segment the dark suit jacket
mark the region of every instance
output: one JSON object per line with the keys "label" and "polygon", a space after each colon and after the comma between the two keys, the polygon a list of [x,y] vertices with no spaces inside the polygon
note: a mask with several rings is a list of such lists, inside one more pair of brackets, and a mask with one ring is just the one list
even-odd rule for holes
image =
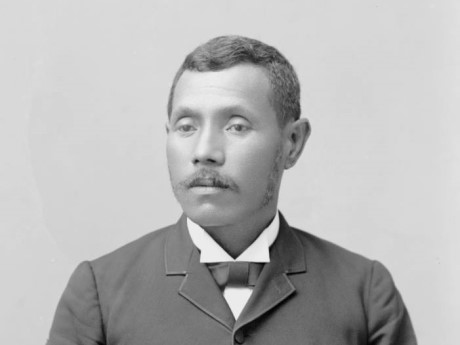
{"label": "dark suit jacket", "polygon": [[415,345],[416,341],[407,311],[388,271],[378,262],[369,260],[309,234],[290,227],[281,216],[279,235],[270,250],[271,262],[265,265],[248,303],[236,321],[206,266],[199,262],[199,253],[189,236],[184,215],[176,224],[149,234],[97,260],[80,264],[73,274],[58,305],[47,345],[81,345],[108,344],[112,345],[183,344],[261,344],[292,345],[296,344],[317,345],[369,345]]}

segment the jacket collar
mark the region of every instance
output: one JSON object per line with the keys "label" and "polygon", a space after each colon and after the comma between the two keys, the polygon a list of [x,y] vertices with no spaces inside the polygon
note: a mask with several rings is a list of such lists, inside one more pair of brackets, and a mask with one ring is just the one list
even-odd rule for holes
{"label": "jacket collar", "polygon": [[280,227],[278,236],[270,250],[270,263],[266,264],[262,270],[251,296],[241,313],[234,326],[235,331],[256,319],[286,300],[295,293],[296,289],[287,275],[294,274],[306,273],[306,265],[304,251],[302,244],[292,228],[288,224],[280,212]]}
{"label": "jacket collar", "polygon": [[189,267],[189,263],[192,257],[193,251],[197,250],[193,243],[188,231],[186,223],[187,223],[187,218],[185,214],[183,214],[178,221],[169,232],[166,238],[164,254],[165,258],[165,267],[166,275],[185,275]]}
{"label": "jacket collar", "polygon": [[186,223],[186,216],[182,215],[175,227],[173,227],[169,233],[165,243],[165,268],[167,276],[185,275],[179,289],[178,293],[202,311],[218,322],[225,326],[228,331],[232,332],[235,321],[234,317],[219,288],[206,265],[200,262],[200,255],[198,250],[194,245],[188,231]]}
{"label": "jacket collar", "polygon": [[289,297],[296,289],[288,278],[288,274],[302,273],[306,272],[304,249],[299,239],[280,213],[280,227],[278,236],[270,250],[270,262],[265,265],[261,273],[251,296],[236,323],[228,306],[205,264],[199,262],[199,252],[194,245],[190,237],[186,223],[186,216],[182,215],[178,222],[169,232],[165,244],[165,271],[167,276],[185,275],[178,293],[211,317],[222,324],[230,331],[234,331],[262,315]]}

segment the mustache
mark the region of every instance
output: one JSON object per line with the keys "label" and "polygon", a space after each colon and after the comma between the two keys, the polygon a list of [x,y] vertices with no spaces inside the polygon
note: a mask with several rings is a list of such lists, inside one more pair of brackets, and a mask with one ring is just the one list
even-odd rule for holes
{"label": "mustache", "polygon": [[229,177],[225,176],[221,174],[217,171],[212,169],[206,169],[206,168],[197,171],[188,177],[184,180],[180,182],[180,187],[187,189],[195,187],[213,187],[233,190],[238,192],[239,188],[238,185]]}

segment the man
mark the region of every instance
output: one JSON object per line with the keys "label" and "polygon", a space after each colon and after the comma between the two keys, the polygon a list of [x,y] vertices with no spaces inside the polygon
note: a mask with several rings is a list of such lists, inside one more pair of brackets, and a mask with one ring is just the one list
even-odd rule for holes
{"label": "man", "polygon": [[290,227],[276,208],[283,171],[294,166],[310,133],[308,120],[300,118],[300,89],[298,79],[291,65],[276,49],[256,40],[237,36],[226,36],[213,39],[189,53],[174,80],[168,105],[167,157],[173,191],[185,213],[176,224],[154,232],[94,261],[82,263],[73,274],[59,304],[50,334],[48,345],[93,344],[278,344],[345,345],[349,344],[414,345],[416,341],[407,311],[389,273],[380,263],[369,260],[309,234]]}

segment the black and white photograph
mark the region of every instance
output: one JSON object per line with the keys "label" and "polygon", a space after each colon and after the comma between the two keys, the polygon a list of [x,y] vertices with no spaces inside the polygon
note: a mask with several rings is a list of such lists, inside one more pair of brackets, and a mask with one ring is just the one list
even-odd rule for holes
{"label": "black and white photograph", "polygon": [[3,301],[0,310],[0,343],[28,345],[205,345],[232,344],[261,345],[456,345],[460,298],[460,4],[452,0],[209,1],[18,0],[0,4],[0,270]]}

